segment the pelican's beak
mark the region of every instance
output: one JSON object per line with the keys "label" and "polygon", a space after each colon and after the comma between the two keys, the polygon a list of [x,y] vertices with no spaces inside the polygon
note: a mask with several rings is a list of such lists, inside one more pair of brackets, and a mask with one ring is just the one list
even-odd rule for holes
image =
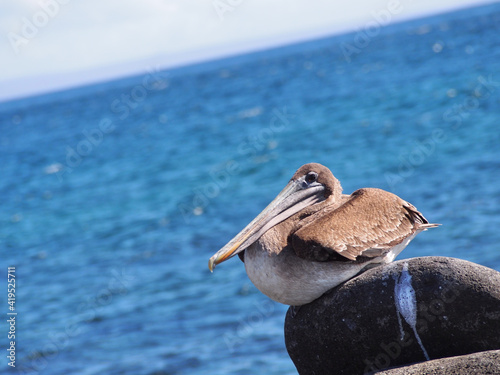
{"label": "pelican's beak", "polygon": [[324,186],[320,184],[305,186],[303,179],[291,180],[287,185],[269,205],[249,224],[226,245],[210,258],[209,263],[209,268],[212,273],[215,266],[244,250],[256,241],[268,230],[308,206],[324,200]]}

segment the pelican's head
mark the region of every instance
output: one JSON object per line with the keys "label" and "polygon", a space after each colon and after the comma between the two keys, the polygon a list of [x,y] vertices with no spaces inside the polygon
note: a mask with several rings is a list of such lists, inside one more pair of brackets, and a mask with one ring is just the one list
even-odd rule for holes
{"label": "pelican's head", "polygon": [[323,201],[333,195],[340,196],[341,192],[340,184],[329,169],[320,164],[314,163],[310,163],[304,165],[297,170],[287,185],[269,205],[249,224],[238,234],[220,250],[209,259],[209,268],[212,272],[216,265],[228,259],[244,250],[259,239],[266,231],[304,209]]}

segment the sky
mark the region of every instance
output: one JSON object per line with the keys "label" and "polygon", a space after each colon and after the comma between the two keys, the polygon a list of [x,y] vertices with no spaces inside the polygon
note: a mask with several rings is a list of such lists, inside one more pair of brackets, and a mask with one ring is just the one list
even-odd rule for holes
{"label": "sky", "polygon": [[0,101],[135,74],[145,73],[149,70],[178,65],[311,39],[342,32],[362,30],[373,23],[385,26],[387,19],[390,23],[471,6],[494,2],[493,0],[353,0],[347,1],[327,0],[70,0],[1,0],[0,8]]}

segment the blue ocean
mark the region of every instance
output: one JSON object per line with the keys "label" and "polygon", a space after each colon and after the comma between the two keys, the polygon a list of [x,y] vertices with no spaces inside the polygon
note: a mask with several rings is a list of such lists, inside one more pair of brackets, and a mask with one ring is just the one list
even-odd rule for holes
{"label": "blue ocean", "polygon": [[[352,33],[169,70],[148,67],[138,76],[0,104],[0,182],[1,314],[1,373],[38,374],[147,374],[297,374],[286,352],[283,329],[286,306],[271,301],[251,284],[238,257],[219,265],[213,274],[208,270],[208,260],[271,201],[303,163],[319,162],[330,168],[348,194],[361,187],[376,187],[391,191],[414,204],[430,221],[443,226],[420,234],[398,258],[436,255],[465,259],[500,271],[500,3],[377,28],[362,28]],[[7,266],[16,267],[16,368],[8,367]]]}

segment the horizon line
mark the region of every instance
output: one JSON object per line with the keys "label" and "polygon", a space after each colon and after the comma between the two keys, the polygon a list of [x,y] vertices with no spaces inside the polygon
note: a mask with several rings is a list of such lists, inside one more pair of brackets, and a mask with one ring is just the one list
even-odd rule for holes
{"label": "horizon line", "polygon": [[[235,45],[225,45],[216,47],[217,52],[210,51],[206,48],[173,55],[163,54],[133,61],[126,61],[117,64],[101,66],[56,74],[37,75],[28,77],[13,78],[2,83],[3,88],[0,92],[0,103],[6,103],[26,100],[32,98],[115,81],[123,79],[131,78],[145,74],[147,69],[155,68],[161,71],[170,70],[199,65],[205,63],[221,61],[226,59],[289,47],[295,45],[360,32],[367,23],[365,21],[364,25],[354,24],[349,27],[311,30],[307,32],[298,32],[293,35],[281,36],[274,36],[271,41],[255,40],[246,43],[244,47],[239,47]],[[483,0],[478,4],[470,4],[447,9],[433,10],[428,10],[418,14],[409,15],[396,21],[391,21],[386,25],[380,25],[380,29],[405,23],[462,11],[466,9],[482,7],[498,3],[498,0]],[[42,88],[41,83],[59,76],[59,82],[50,87]],[[26,81],[35,82],[30,88],[24,89]],[[20,86],[24,87],[13,94],[12,90]],[[173,60],[165,62],[169,57]]]}

